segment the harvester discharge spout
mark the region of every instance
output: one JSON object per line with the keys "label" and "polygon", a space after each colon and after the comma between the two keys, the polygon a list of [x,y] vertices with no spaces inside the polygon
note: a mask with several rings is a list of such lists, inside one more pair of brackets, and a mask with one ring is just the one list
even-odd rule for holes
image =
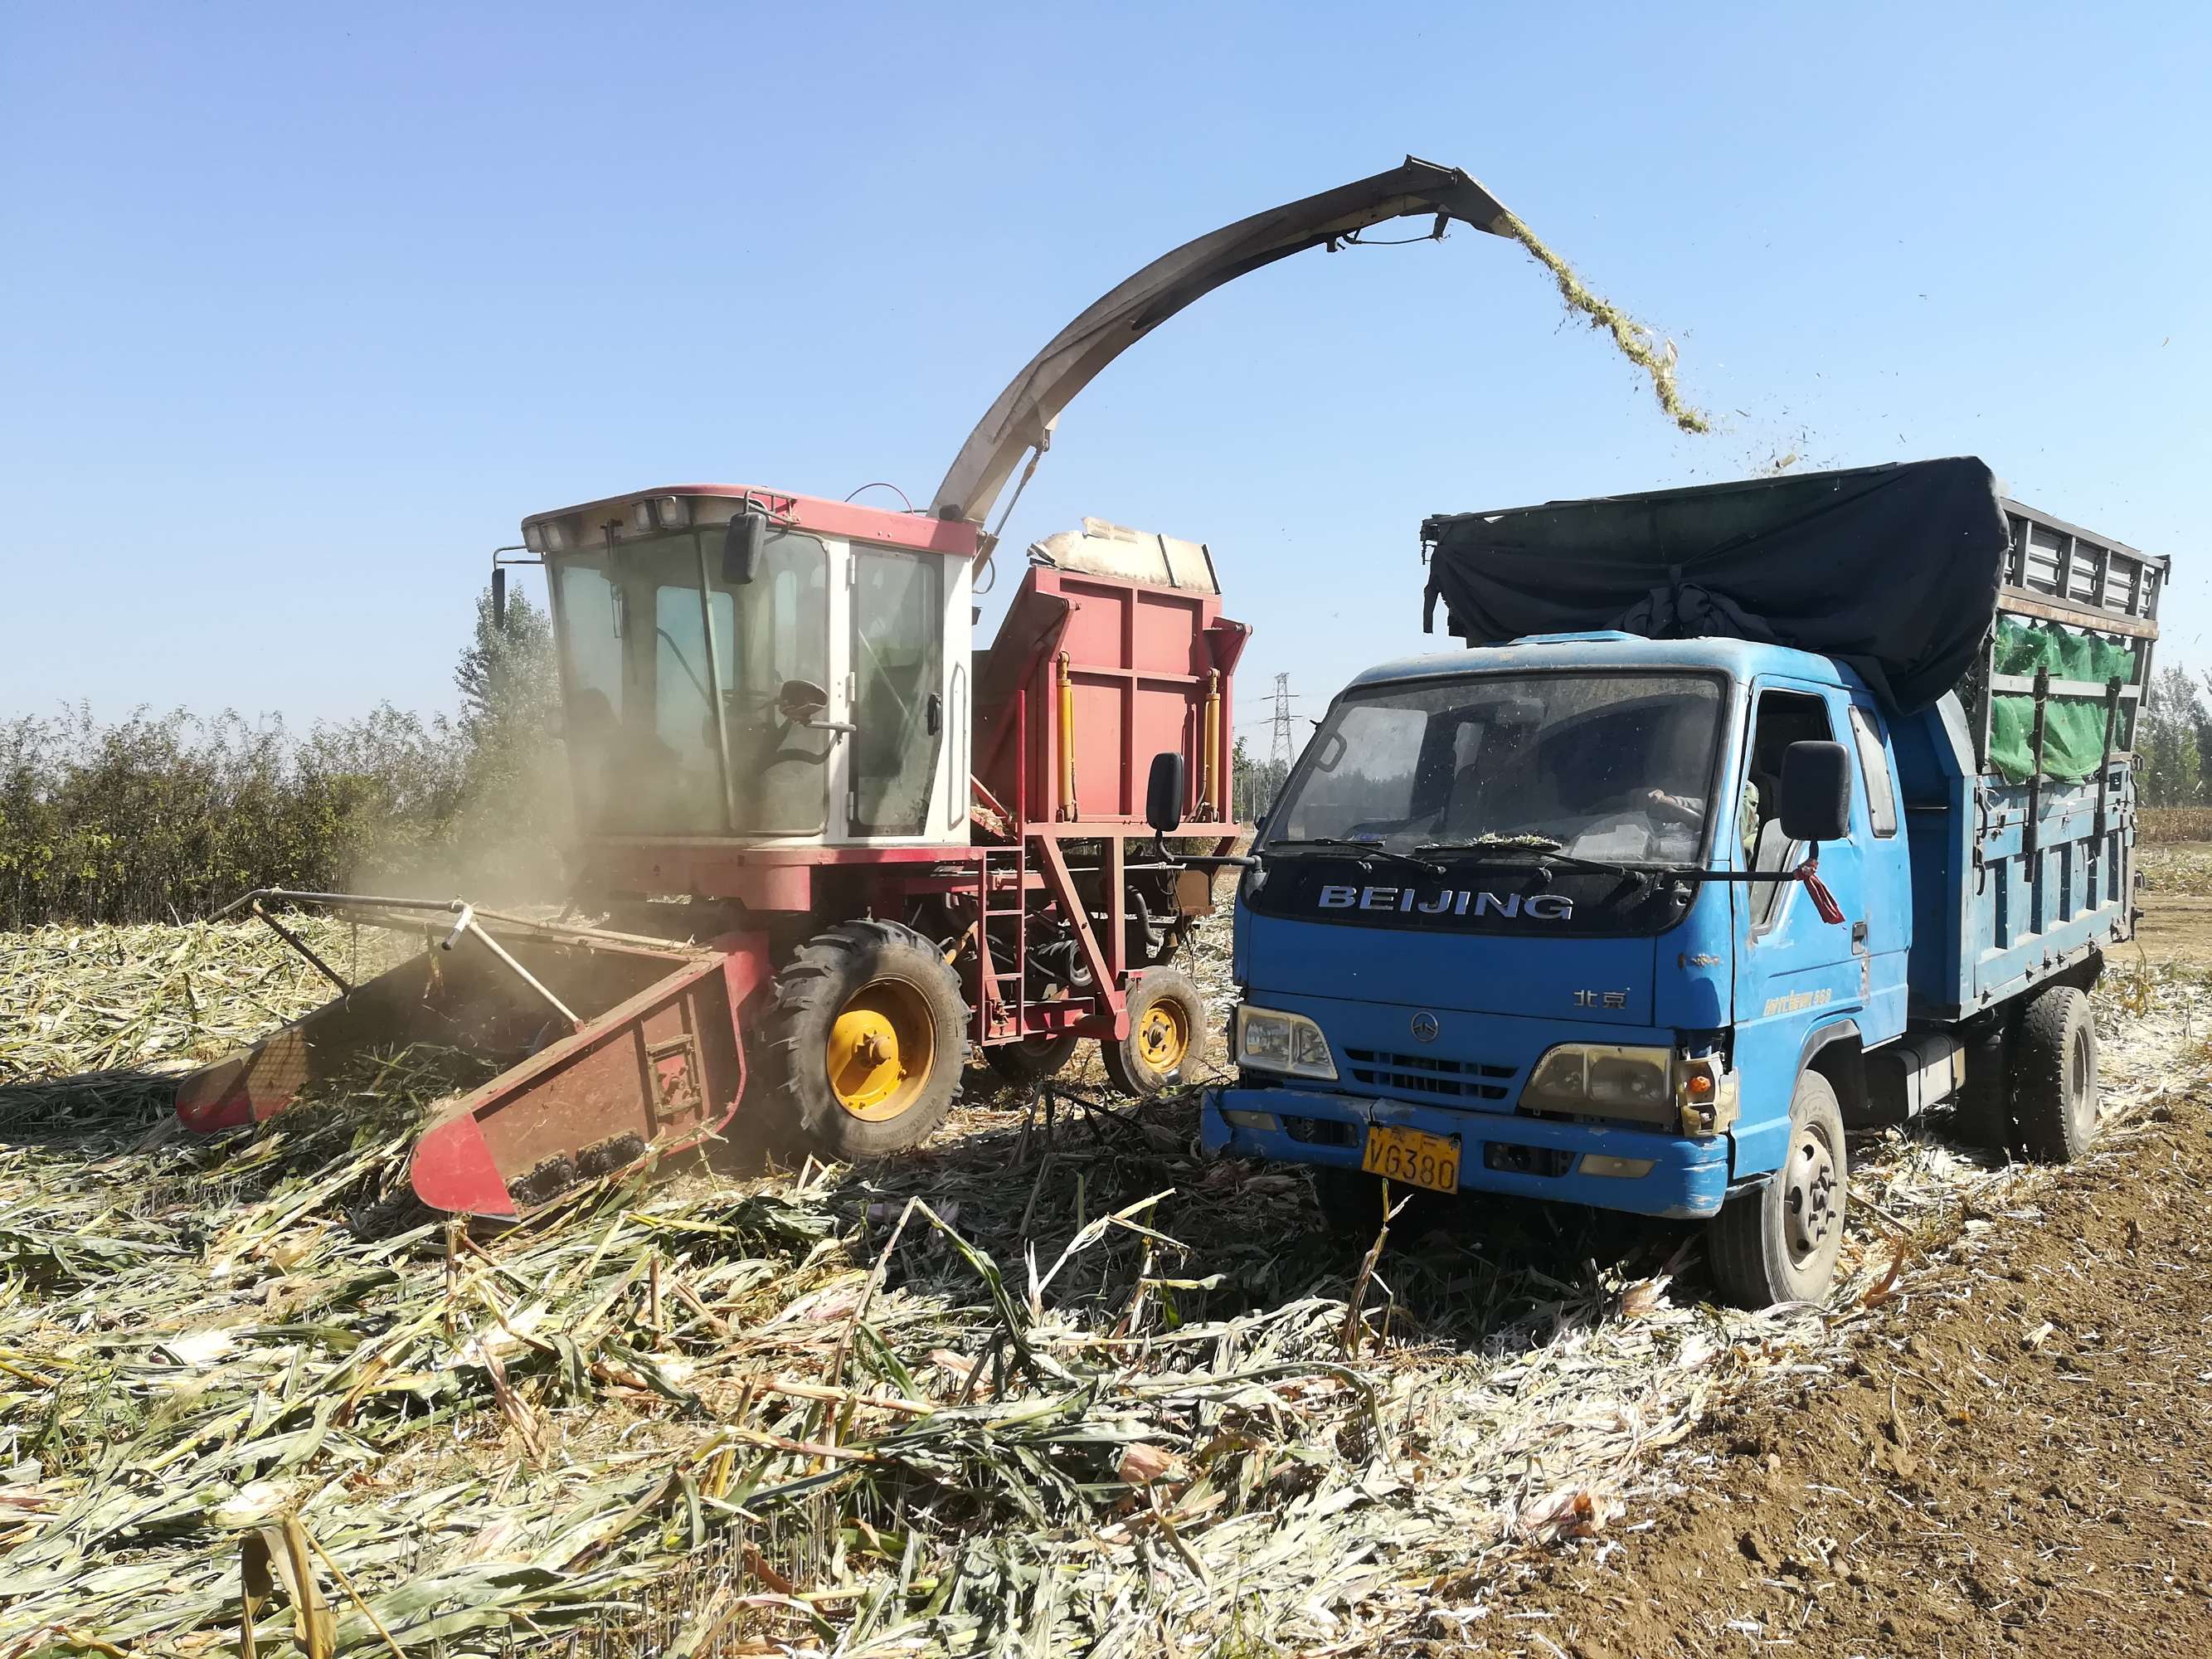
{"label": "harvester discharge spout", "polygon": [[1367,227],[1402,217],[1434,216],[1433,236],[1440,239],[1451,221],[1510,240],[1517,236],[1512,215],[1478,181],[1462,170],[1409,157],[1397,167],[1249,216],[1181,246],[1145,266],[1096,301],[1053,337],[1010,382],[964,443],[936,493],[930,509],[938,517],[981,524],[1025,453],[1047,449],[1060,413],[1093,379],[1134,343],[1205,295],[1243,275],[1310,247],[1347,246]]}

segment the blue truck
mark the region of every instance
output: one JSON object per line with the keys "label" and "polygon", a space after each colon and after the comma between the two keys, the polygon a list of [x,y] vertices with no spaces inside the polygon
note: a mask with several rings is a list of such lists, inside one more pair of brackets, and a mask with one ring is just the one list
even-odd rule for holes
{"label": "blue truck", "polygon": [[1820,1297],[1833,1278],[1847,1198],[1847,1132],[1947,1106],[1961,1139],[2058,1161],[2077,1155],[2097,1128],[2097,1040],[2087,997],[2107,946],[2134,931],[2132,730],[2148,673],[2165,562],[2008,500],[1981,461],[1962,458],[1427,520],[1428,594],[1468,647],[1373,667],[1336,696],[1262,822],[1237,892],[1231,1049],[1237,1081],[1206,1091],[1201,1134],[1209,1152],[1311,1165],[1324,1202],[1375,1222],[1393,1186],[1549,1200],[1709,1223],[1709,1261],[1720,1292],[1747,1307]]}

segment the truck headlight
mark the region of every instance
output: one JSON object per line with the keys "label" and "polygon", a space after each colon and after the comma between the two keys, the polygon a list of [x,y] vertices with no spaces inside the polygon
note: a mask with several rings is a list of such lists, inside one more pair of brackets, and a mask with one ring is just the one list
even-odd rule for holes
{"label": "truck headlight", "polygon": [[1674,1053],[1668,1048],[1571,1043],[1550,1048],[1540,1060],[1522,1094],[1522,1109],[1651,1123],[1673,1128],[1679,1120],[1674,1082]]}
{"label": "truck headlight", "polygon": [[1325,1036],[1313,1021],[1302,1016],[1240,1004],[1236,1012],[1233,1042],[1235,1060],[1238,1066],[1291,1076],[1334,1080],[1338,1075]]}

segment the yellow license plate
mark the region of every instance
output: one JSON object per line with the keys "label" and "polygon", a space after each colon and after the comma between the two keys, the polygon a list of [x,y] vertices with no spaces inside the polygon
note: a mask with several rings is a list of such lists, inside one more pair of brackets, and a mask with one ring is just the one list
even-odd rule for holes
{"label": "yellow license plate", "polygon": [[1362,1170],[1403,1184],[1448,1193],[1457,1191],[1461,1143],[1457,1137],[1443,1137],[1399,1127],[1373,1126],[1368,1130],[1362,1161]]}

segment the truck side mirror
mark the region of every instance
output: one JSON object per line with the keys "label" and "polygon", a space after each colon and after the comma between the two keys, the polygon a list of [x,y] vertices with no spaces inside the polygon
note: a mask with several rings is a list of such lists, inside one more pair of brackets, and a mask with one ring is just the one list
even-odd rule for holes
{"label": "truck side mirror", "polygon": [[1186,765],[1184,755],[1177,751],[1163,751],[1155,755],[1149,771],[1146,805],[1146,822],[1157,836],[1164,836],[1181,828],[1186,791]]}
{"label": "truck side mirror", "polygon": [[1779,781],[1779,819],[1784,835],[1790,840],[1811,843],[1843,839],[1848,835],[1850,776],[1848,752],[1843,744],[1832,741],[1805,740],[1791,743],[1784,751]]}
{"label": "truck side mirror", "polygon": [[767,520],[765,514],[748,507],[735,514],[726,526],[721,554],[720,579],[726,586],[744,586],[756,580],[765,540]]}

